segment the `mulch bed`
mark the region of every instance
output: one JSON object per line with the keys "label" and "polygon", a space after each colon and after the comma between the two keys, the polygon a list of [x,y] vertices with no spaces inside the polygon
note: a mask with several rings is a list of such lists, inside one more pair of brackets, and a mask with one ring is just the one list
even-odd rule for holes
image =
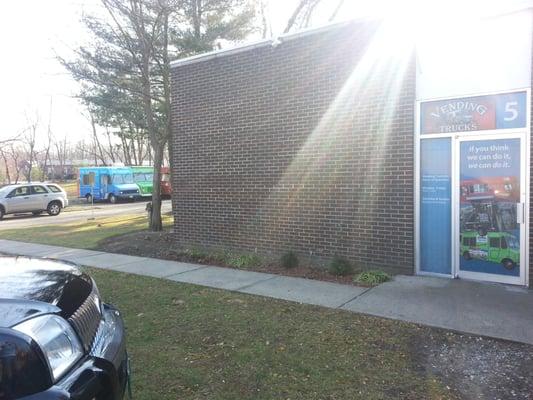
{"label": "mulch bed", "polygon": [[[145,231],[131,233],[106,239],[99,243],[97,250],[115,253],[162,259],[168,260],[220,266],[234,268],[233,266],[218,262],[208,258],[206,259],[191,258],[174,246],[174,241],[172,235],[169,231],[159,232],[150,232]],[[327,271],[303,265],[290,269],[286,269],[274,263],[270,262],[259,266],[246,268],[246,270],[295,277],[359,286],[353,282],[353,276],[336,276],[329,273]]]}

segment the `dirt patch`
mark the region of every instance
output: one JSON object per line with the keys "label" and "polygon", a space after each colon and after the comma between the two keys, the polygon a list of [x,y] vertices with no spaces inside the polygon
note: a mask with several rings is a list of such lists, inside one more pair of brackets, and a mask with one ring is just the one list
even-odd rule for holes
{"label": "dirt patch", "polygon": [[441,330],[432,330],[430,334],[421,341],[419,337],[410,344],[411,349],[410,353],[414,364],[418,366],[422,375],[438,377],[442,382],[446,382],[451,392],[461,399],[488,399],[495,400],[520,399],[529,400],[533,399],[533,355],[532,346],[500,340],[460,334],[449,332],[443,334]]}
{"label": "dirt patch", "polygon": [[[188,262],[209,265],[216,265],[231,268],[235,268],[234,266],[209,257],[192,257],[179,248],[175,247],[172,235],[169,231],[159,232],[154,232],[142,231],[109,238],[102,241],[98,244],[97,250],[109,252],[162,259],[174,261]],[[286,269],[275,263],[267,261],[260,264],[260,265],[241,268],[246,270],[260,272],[332,282],[353,285],[353,276],[336,276],[331,274],[326,271],[304,265],[299,266],[291,269]]]}

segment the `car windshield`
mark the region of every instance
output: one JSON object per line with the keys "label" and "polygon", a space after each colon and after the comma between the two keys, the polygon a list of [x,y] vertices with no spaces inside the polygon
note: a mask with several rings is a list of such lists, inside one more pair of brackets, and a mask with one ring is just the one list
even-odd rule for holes
{"label": "car windshield", "polygon": [[112,183],[115,184],[128,184],[133,183],[133,178],[132,174],[116,174],[112,175]]}
{"label": "car windshield", "polygon": [[136,173],[135,172],[134,177],[135,182],[151,182],[153,179],[153,174],[149,173]]}

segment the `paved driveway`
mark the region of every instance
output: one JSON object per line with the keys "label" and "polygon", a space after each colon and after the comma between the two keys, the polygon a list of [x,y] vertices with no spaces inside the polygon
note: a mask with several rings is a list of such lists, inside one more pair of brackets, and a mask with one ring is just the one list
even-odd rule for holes
{"label": "paved driveway", "polygon": [[[116,204],[98,203],[93,207],[89,205],[72,206],[72,212],[68,208],[58,216],[52,217],[44,213],[38,217],[31,214],[7,215],[0,221],[0,231],[3,229],[15,229],[36,226],[51,225],[81,221],[85,221],[93,216],[97,218],[108,217],[120,215],[141,215],[146,213],[145,209],[146,204],[149,200],[132,203],[120,203]],[[163,213],[171,211],[171,200],[164,200],[162,206]]]}

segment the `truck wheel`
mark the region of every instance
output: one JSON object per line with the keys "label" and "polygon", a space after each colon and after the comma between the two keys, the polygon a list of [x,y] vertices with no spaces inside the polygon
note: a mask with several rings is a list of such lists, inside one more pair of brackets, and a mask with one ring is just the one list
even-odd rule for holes
{"label": "truck wheel", "polygon": [[469,260],[471,259],[471,255],[470,255],[469,251],[465,251],[463,254],[463,256],[465,260]]}
{"label": "truck wheel", "polygon": [[86,202],[90,204],[91,203],[93,202],[93,196],[90,194],[88,194],[84,197],[86,197]]}
{"label": "truck wheel", "polygon": [[503,259],[502,262],[503,267],[507,269],[508,270],[512,270],[516,265],[512,260],[508,259]]}
{"label": "truck wheel", "polygon": [[113,204],[115,204],[117,201],[117,199],[115,195],[114,194],[110,194],[108,197],[109,202]]}
{"label": "truck wheel", "polygon": [[60,214],[61,210],[61,205],[59,202],[55,201],[53,202],[52,202],[48,205],[47,210],[48,214],[52,216],[56,216]]}

